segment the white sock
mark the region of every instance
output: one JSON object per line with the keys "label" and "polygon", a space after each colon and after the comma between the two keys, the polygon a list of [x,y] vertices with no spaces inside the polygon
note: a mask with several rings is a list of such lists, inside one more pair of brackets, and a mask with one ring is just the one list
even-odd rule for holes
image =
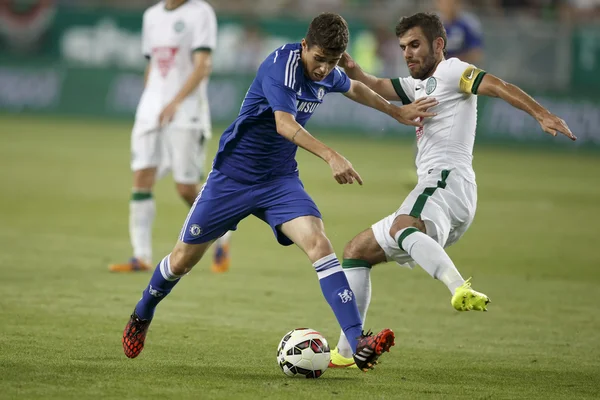
{"label": "white sock", "polygon": [[232,233],[232,231],[229,231],[215,241],[215,245],[220,246],[228,245],[230,241]]}
{"label": "white sock", "polygon": [[[367,267],[353,267],[343,269],[349,283],[349,285],[355,296],[355,300],[364,325],[371,298],[371,281],[370,276],[371,268]],[[343,357],[352,358],[352,350],[348,341],[342,330],[337,346],[338,351]]]}
{"label": "white sock", "polygon": [[[155,203],[151,193],[141,194],[135,191],[130,202],[129,227],[131,244],[133,249],[133,256],[151,265],[152,263],[152,227],[156,211]],[[141,199],[138,197],[146,197]]]}
{"label": "white sock", "polygon": [[401,248],[409,254],[417,264],[418,264],[429,274],[434,278],[443,282],[448,288],[453,295],[455,290],[465,282],[450,258],[442,247],[432,238],[412,227],[403,229],[396,234],[394,238]]}

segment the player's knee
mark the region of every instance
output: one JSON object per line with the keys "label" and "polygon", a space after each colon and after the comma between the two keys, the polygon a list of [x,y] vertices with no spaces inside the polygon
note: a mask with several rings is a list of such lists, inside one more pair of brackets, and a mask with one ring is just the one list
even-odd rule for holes
{"label": "player's knee", "polygon": [[321,233],[312,236],[305,246],[305,250],[309,258],[314,261],[318,260],[334,252],[333,248],[329,240],[322,231]]}
{"label": "player's knee", "polygon": [[197,264],[200,259],[202,255],[197,253],[194,249],[186,246],[181,246],[177,245],[173,250],[170,256],[170,268],[173,273],[177,275],[183,275],[187,273]]}
{"label": "player's knee", "polygon": [[355,237],[345,245],[343,254],[343,258],[346,259],[362,259],[363,255],[362,247],[359,241],[357,241]]}
{"label": "player's knee", "polygon": [[133,184],[134,188],[137,188],[151,190],[155,182],[156,172],[156,168],[145,168],[147,169],[138,170],[134,172],[133,177]]}
{"label": "player's knee", "polygon": [[419,230],[424,233],[426,232],[425,224],[420,218],[416,218],[409,215],[398,215],[394,221],[389,231],[390,236],[393,238],[395,237],[397,233],[406,228],[411,227],[417,228]]}

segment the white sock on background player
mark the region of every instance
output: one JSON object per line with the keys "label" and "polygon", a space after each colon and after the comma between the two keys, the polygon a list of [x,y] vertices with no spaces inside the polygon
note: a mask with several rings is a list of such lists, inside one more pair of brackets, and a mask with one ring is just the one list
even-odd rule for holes
{"label": "white sock on background player", "polygon": [[129,225],[130,239],[133,250],[133,256],[148,264],[152,265],[152,227],[156,212],[155,202],[151,192],[147,192],[134,190],[130,202]]}

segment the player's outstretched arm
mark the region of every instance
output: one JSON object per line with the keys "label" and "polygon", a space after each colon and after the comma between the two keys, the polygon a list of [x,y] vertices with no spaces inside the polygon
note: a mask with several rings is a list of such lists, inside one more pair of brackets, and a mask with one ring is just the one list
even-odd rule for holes
{"label": "player's outstretched arm", "polygon": [[363,182],[359,174],[354,169],[351,163],[338,153],[315,138],[297,122],[292,114],[282,111],[275,111],[275,117],[277,132],[284,137],[297,145],[322,159],[328,163],[337,182],[341,184],[351,184],[356,180],[361,186]]}
{"label": "player's outstretched arm", "polygon": [[564,120],[551,113],[520,88],[512,84],[506,82],[490,74],[486,74],[481,81],[477,90],[477,94],[492,97],[499,97],[513,106],[526,112],[538,121],[543,131],[555,136],[560,132],[572,140],[576,140],[576,136],[571,132]]}
{"label": "player's outstretched arm", "polygon": [[392,117],[402,124],[416,126],[422,126],[422,119],[435,116],[437,114],[426,111],[430,108],[438,104],[436,98],[422,98],[408,105],[400,107],[394,105],[390,103],[381,96],[359,81],[351,80],[351,85],[349,91],[343,94],[347,97],[359,103],[378,110]]}

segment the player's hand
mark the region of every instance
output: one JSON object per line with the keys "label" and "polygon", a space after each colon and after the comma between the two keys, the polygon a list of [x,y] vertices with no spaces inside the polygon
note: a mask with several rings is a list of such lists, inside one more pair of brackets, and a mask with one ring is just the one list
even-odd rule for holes
{"label": "player's hand", "polygon": [[568,137],[574,141],[578,138],[571,132],[564,120],[553,114],[548,112],[540,117],[538,121],[543,131],[544,131],[555,137],[556,137],[558,132],[559,132]]}
{"label": "player's hand", "polygon": [[179,104],[172,102],[171,102],[163,109],[159,116],[159,123],[160,127],[163,127],[172,121],[178,109],[179,105]]}
{"label": "player's hand", "polygon": [[351,163],[346,159],[338,153],[334,153],[334,154],[328,162],[332,170],[334,177],[339,184],[353,184],[355,180],[361,186],[363,183],[362,179],[358,173],[354,169]]}
{"label": "player's hand", "polygon": [[434,98],[424,97],[426,98],[421,98],[410,104],[400,107],[395,106],[393,113],[390,115],[402,124],[420,127],[423,126],[422,120],[425,118],[434,116],[438,114],[427,111],[431,108],[440,103]]}
{"label": "player's hand", "polygon": [[341,67],[345,69],[351,69],[356,67],[356,63],[355,62],[349,54],[350,53],[344,52],[341,59],[338,64]]}

